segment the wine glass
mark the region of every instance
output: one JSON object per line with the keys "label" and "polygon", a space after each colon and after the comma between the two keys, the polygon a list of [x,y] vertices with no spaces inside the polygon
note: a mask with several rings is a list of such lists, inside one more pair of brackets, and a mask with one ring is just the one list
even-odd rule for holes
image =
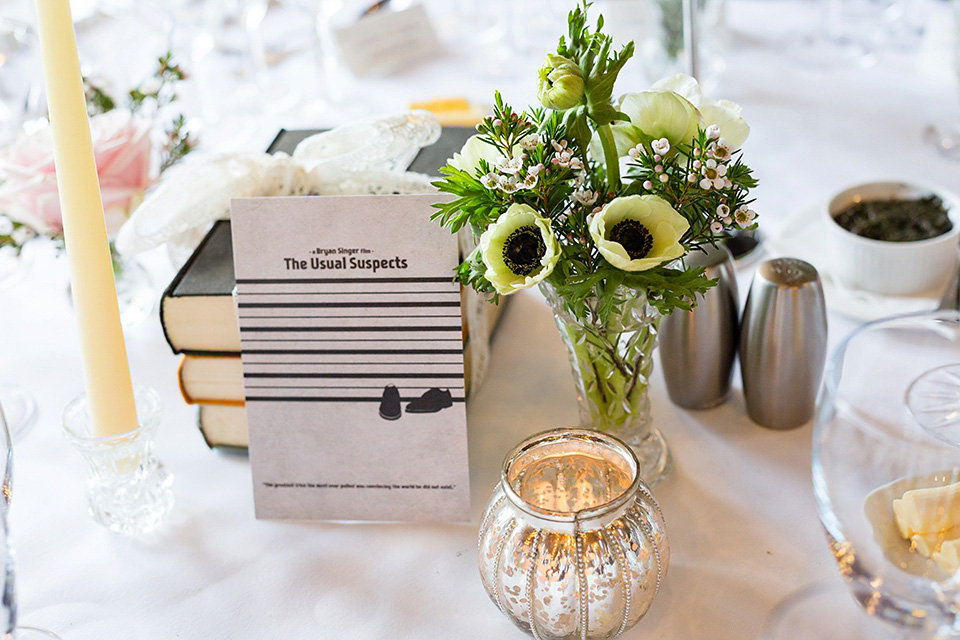
{"label": "wine glass", "polygon": [[[925,129],[923,134],[925,141],[946,156],[956,160],[960,160],[960,116],[952,119],[946,119],[930,125]],[[954,76],[957,81],[958,97],[960,97],[960,0],[953,0],[954,28],[952,50],[952,63]]]}
{"label": "wine glass", "polygon": [[26,124],[43,115],[44,109],[41,98],[41,86],[37,76],[40,60],[36,37],[31,25],[31,18],[18,3],[11,3],[9,11],[0,12],[0,146],[13,141]]}
{"label": "wine glass", "polygon": [[803,65],[824,70],[845,67],[869,67],[877,61],[875,50],[882,26],[876,9],[869,0],[815,0],[816,12],[816,23],[809,31],[797,35],[788,41],[785,51],[788,57]]}
{"label": "wine glass", "polygon": [[[38,115],[40,110],[40,84],[36,79],[39,54],[35,35],[31,29],[28,2],[11,2],[4,6],[4,10],[0,15],[0,147],[14,139],[26,123]],[[30,393],[20,385],[4,381],[0,383],[0,401],[6,409],[10,430],[16,438],[33,423],[36,413],[36,405]],[[27,271],[31,255],[27,250],[22,251],[10,246],[0,246],[0,289],[15,284]]]}
{"label": "wine glass", "polygon": [[0,467],[0,482],[2,482],[2,497],[0,497],[0,547],[3,553],[4,578],[0,607],[3,617],[2,621],[3,640],[60,640],[58,636],[48,631],[39,628],[19,626],[17,623],[18,613],[15,588],[15,560],[8,524],[9,520],[8,515],[12,489],[12,470],[13,454],[12,443],[3,411],[0,405]]}
{"label": "wine glass", "polygon": [[[854,331],[837,349],[827,367],[815,419],[813,453],[813,485],[822,525],[850,597],[826,596],[814,590],[777,609],[768,638],[822,638],[823,621],[830,621],[835,631],[830,637],[875,639],[896,633],[901,638],[960,638],[960,567],[947,560],[951,539],[960,537],[960,528],[950,531],[952,515],[960,516],[960,483],[956,492],[945,488],[960,482],[960,312],[940,311],[876,321]],[[916,509],[903,509],[898,517],[893,503],[909,491],[931,489],[926,503],[919,502]]]}
{"label": "wine glass", "polygon": [[[5,380],[0,380],[0,404],[6,412],[6,425],[14,439],[19,439],[36,420],[36,403],[31,393],[24,386]],[[0,293],[5,288],[18,282],[27,269],[31,254],[28,250],[14,251],[9,247],[0,247]]]}
{"label": "wine glass", "polygon": [[[19,439],[36,420],[36,403],[31,393],[24,386],[5,380],[0,380],[0,404],[6,412],[6,425],[14,439]],[[17,252],[4,250],[9,247],[0,247],[0,293],[5,287],[14,285],[25,274],[31,254],[27,250]],[[9,259],[12,263],[7,263],[4,259]]]}

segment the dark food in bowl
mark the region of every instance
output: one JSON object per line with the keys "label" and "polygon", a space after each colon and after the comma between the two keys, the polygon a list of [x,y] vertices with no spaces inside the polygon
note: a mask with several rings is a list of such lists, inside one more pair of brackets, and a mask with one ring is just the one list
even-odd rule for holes
{"label": "dark food in bowl", "polygon": [[835,221],[843,228],[862,237],[878,240],[894,242],[906,242],[923,240],[939,236],[951,230],[953,226],[941,199],[934,195],[913,199],[897,199],[862,201],[848,206],[835,217]]}

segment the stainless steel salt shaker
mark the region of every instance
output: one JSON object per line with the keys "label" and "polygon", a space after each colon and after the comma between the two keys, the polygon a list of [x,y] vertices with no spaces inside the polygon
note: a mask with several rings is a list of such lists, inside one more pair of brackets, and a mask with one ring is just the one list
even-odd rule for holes
{"label": "stainless steel salt shaker", "polygon": [[759,425],[773,429],[789,429],[801,426],[813,417],[816,397],[825,362],[827,346],[827,322],[823,291],[817,270],[807,262],[793,258],[777,258],[763,263],[758,267],[750,288],[741,324],[739,352],[743,386],[748,415]]}
{"label": "stainless steel salt shaker", "polygon": [[708,247],[705,252],[692,251],[685,260],[687,266],[704,267],[707,277],[718,280],[717,284],[697,299],[697,305],[690,311],[677,309],[663,319],[658,338],[662,369],[670,398],[676,405],[689,409],[706,409],[723,403],[729,394],[738,336],[739,299],[734,264],[730,252],[722,246]]}

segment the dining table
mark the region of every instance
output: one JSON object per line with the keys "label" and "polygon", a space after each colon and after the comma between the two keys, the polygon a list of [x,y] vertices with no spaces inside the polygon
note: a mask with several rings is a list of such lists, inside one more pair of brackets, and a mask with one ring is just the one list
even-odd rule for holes
{"label": "dining table", "polygon": [[[51,630],[67,640],[323,638],[341,640],[471,640],[524,638],[485,593],[477,567],[477,535],[484,506],[499,480],[504,455],[532,433],[580,423],[570,364],[549,306],[535,288],[512,295],[491,338],[489,368],[466,400],[471,508],[469,523],[257,520],[248,455],[209,449],[197,427],[197,409],[184,401],[177,382],[178,359],[165,340],[156,308],[124,332],[133,381],[156,389],[164,405],[155,451],[174,479],[175,508],[156,531],[142,536],[115,536],[87,515],[85,461],[63,436],[59,413],[82,389],[81,361],[64,256],[53,244],[35,240],[25,251],[21,272],[0,287],[0,382],[15,382],[29,391],[38,405],[34,422],[15,442],[10,528],[17,561],[16,584],[21,622]],[[853,61],[810,62],[789,45],[805,35],[822,34],[820,2],[797,0],[724,0],[714,23],[715,47],[704,52],[712,77],[704,82],[704,93],[738,103],[751,130],[741,155],[760,183],[752,192],[761,244],[735,264],[742,308],[758,263],[782,255],[807,259],[824,275],[830,351],[866,320],[937,307],[937,298],[888,298],[830,284],[821,213],[832,194],[852,185],[880,180],[908,180],[960,192],[960,164],[929,147],[922,135],[928,123],[960,115],[960,81],[951,66],[951,4],[942,0],[861,2],[874,12],[898,7],[904,14],[868,33],[872,53]],[[664,514],[670,546],[669,570],[646,616],[623,639],[736,640],[757,638],[779,603],[810,584],[842,582],[819,519],[811,475],[813,421],[787,431],[763,428],[748,418],[738,367],[726,402],[706,410],[686,410],[671,403],[658,357],[649,386],[653,422],[669,443],[673,470],[651,489]],[[471,2],[427,2],[443,48],[430,58],[384,73],[360,76],[320,60],[313,46],[273,63],[247,106],[226,104],[227,95],[202,95],[236,77],[197,76],[183,83],[183,110],[196,118],[198,154],[264,151],[279,129],[333,127],[356,118],[403,111],[416,102],[454,97],[489,106],[497,89],[516,107],[536,103],[537,73],[544,52],[527,52],[523,26],[507,22],[499,40],[481,41],[456,30],[456,9]],[[181,46],[187,26],[150,18],[164,3],[105,3],[77,25],[81,61],[106,75],[134,58],[133,23],[157,42]],[[180,266],[163,245],[137,255],[159,297]],[[625,69],[617,90],[642,91],[656,78],[639,66]],[[283,14],[308,11],[310,2],[274,2],[263,24],[284,25]],[[535,3],[555,19],[573,3],[552,1]],[[511,2],[484,2],[486,13],[509,15]],[[623,12],[629,0],[597,2]],[[335,80],[340,86],[326,99],[322,92]],[[198,3],[168,3],[181,12]],[[114,72],[127,80],[140,70]]]}

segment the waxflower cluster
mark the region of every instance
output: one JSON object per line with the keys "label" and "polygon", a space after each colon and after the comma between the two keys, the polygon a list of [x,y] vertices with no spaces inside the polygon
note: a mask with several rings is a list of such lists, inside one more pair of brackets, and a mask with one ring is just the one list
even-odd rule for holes
{"label": "waxflower cluster", "polygon": [[596,302],[621,285],[641,292],[665,314],[675,307],[690,308],[696,296],[712,285],[701,269],[685,267],[684,257],[701,246],[720,242],[730,233],[756,227],[749,192],[756,182],[740,158],[740,148],[750,132],[737,104],[704,97],[696,80],[683,74],[663,79],[645,91],[613,97],[616,75],[633,52],[632,43],[614,52],[610,38],[602,33],[602,17],[592,32],[586,25],[586,2],[569,14],[569,32],[539,72],[539,107],[518,113],[496,94],[494,112],[443,169],[439,189],[455,196],[438,206],[434,217],[454,231],[469,226],[477,239],[477,247],[458,268],[457,279],[483,292],[506,296],[541,283],[549,283],[580,318],[598,310]]}

